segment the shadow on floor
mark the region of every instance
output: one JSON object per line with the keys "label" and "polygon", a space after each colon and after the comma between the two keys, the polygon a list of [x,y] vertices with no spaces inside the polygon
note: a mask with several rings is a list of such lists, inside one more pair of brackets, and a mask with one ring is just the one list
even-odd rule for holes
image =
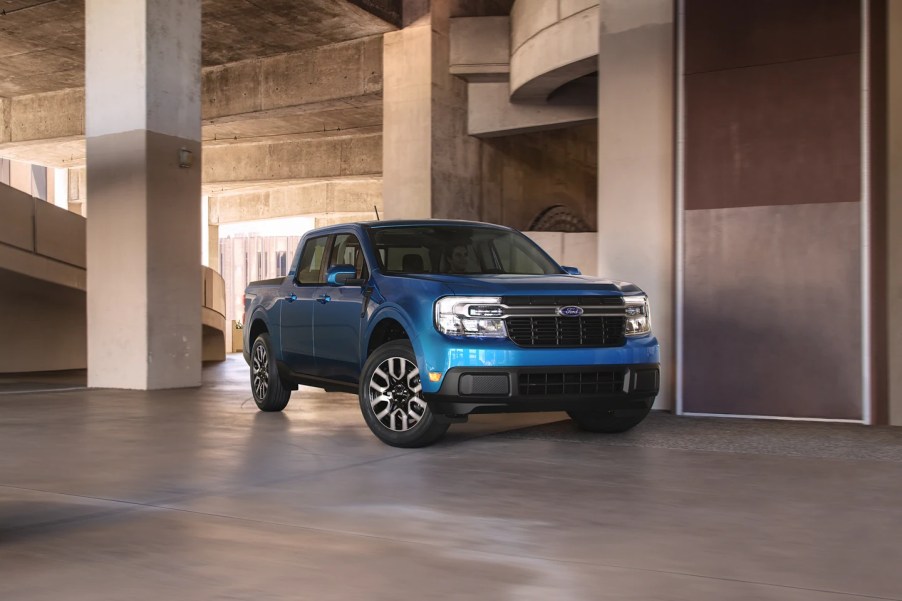
{"label": "shadow on floor", "polygon": [[87,385],[87,369],[77,370],[0,374],[0,395],[79,389],[84,389]]}
{"label": "shadow on floor", "polygon": [[554,440],[587,444],[659,448],[667,449],[842,459],[889,461],[902,463],[902,427],[871,427],[856,424],[676,416],[666,412],[655,411],[641,424],[627,433],[616,435],[601,435],[581,431],[569,420],[540,425],[499,433],[495,436],[506,438]]}

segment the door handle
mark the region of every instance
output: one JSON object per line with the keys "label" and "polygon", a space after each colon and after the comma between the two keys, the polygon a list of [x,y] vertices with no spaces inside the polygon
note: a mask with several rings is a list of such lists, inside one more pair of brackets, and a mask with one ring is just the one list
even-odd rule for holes
{"label": "door handle", "polygon": [[331,301],[331,296],[327,295],[323,295],[319,297],[316,300],[322,304],[325,304]]}
{"label": "door handle", "polygon": [[289,303],[293,302],[298,299],[297,298],[296,294],[292,293],[292,294],[286,297],[285,296],[285,300],[289,302]]}

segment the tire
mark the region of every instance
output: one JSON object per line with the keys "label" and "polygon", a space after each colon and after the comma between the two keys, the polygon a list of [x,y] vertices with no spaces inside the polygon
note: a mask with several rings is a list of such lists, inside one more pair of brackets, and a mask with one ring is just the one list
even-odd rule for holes
{"label": "tire", "polygon": [[390,446],[405,448],[415,448],[431,445],[443,437],[449,426],[448,422],[440,423],[422,398],[416,359],[411,346],[406,340],[396,340],[378,347],[365,362],[359,388],[359,403],[365,421],[375,436]]}
{"label": "tire", "polygon": [[250,378],[252,394],[258,409],[265,412],[275,412],[282,411],[288,403],[291,392],[290,388],[282,381],[275,362],[273,359],[272,346],[269,334],[264,332],[259,335],[254,341],[251,352]]}
{"label": "tire", "polygon": [[643,421],[649,413],[654,399],[649,399],[643,408],[623,410],[568,411],[567,413],[580,429],[591,432],[602,433],[620,433],[628,431]]}

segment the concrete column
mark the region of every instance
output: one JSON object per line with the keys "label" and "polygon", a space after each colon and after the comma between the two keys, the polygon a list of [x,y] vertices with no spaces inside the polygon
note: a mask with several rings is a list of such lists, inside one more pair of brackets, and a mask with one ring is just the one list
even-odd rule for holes
{"label": "concrete column", "polygon": [[479,218],[481,213],[480,162],[480,141],[467,135],[467,83],[450,72],[450,17],[454,3],[449,0],[430,0],[428,4],[417,0],[407,0],[404,13],[421,16],[400,31],[385,34],[383,45],[383,195],[386,217],[391,218]]}
{"label": "concrete column", "polygon": [[86,0],[86,110],[87,172],[92,190],[87,239],[88,385],[94,387],[149,389],[195,386],[201,383],[202,340],[201,331],[201,193],[200,136],[201,0]]}
{"label": "concrete column", "polygon": [[653,327],[661,346],[662,372],[661,391],[655,406],[668,409],[674,407],[674,262],[673,131],[674,49],[673,0],[601,0],[599,59],[598,269],[601,274],[634,282],[647,292],[651,300]]}
{"label": "concrete column", "polygon": [[887,112],[888,138],[886,163],[888,171],[887,210],[887,279],[888,351],[887,364],[889,372],[889,424],[902,426],[902,0],[889,0],[888,5],[888,19],[887,42],[888,46],[887,67],[888,86]]}
{"label": "concrete column", "polygon": [[432,31],[429,18],[425,18],[416,24],[395,32],[385,33],[383,41],[383,195],[386,218],[429,218],[432,214],[431,162],[432,158],[432,79]]}
{"label": "concrete column", "polygon": [[211,224],[207,226],[208,264],[206,264],[218,273],[220,272],[219,230],[219,224]]}

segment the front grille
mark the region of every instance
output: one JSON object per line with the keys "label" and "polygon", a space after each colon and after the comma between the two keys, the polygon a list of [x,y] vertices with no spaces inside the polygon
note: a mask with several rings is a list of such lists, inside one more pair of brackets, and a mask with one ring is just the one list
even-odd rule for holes
{"label": "front grille", "polygon": [[576,395],[595,395],[607,393],[623,392],[624,370],[604,370],[602,371],[554,372],[521,372],[518,377],[519,391],[521,396]]}
{"label": "front grille", "polygon": [[620,316],[590,316],[570,317],[542,316],[540,317],[511,317],[507,319],[508,335],[513,342],[520,346],[531,347],[604,347],[621,346],[625,343],[624,326],[625,318]]}

